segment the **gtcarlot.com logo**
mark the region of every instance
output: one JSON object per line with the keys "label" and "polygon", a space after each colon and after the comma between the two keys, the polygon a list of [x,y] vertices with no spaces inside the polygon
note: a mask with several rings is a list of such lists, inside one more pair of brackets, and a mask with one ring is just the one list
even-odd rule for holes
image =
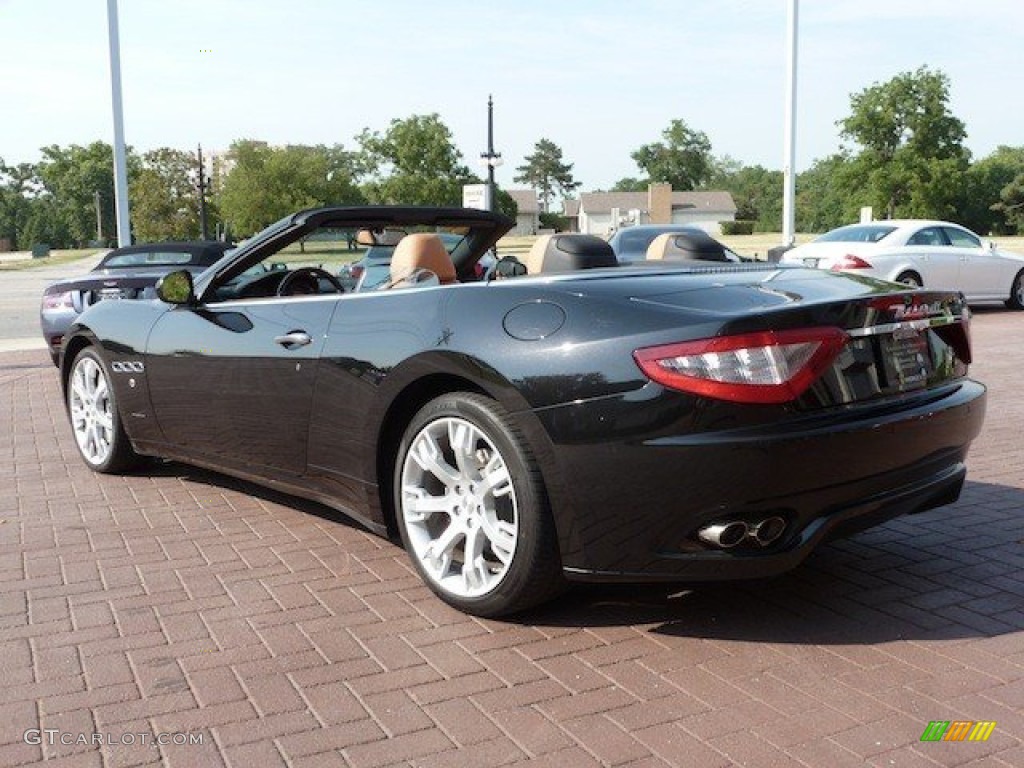
{"label": "gtcarlot.com logo", "polygon": [[920,738],[921,742],[954,741],[970,741],[983,742],[989,739],[997,723],[993,721],[930,721]]}
{"label": "gtcarlot.com logo", "polygon": [[163,746],[172,745],[202,745],[204,733],[200,732],[150,733],[125,733],[121,734],[103,733],[82,733],[64,732],[57,729],[29,729],[23,733],[23,739],[26,744],[56,746],[84,745],[103,746],[126,745],[150,745],[155,744]]}

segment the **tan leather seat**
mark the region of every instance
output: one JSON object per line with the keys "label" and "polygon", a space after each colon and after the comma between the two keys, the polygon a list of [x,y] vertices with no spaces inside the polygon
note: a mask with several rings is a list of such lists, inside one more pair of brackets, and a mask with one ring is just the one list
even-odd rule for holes
{"label": "tan leather seat", "polygon": [[544,256],[546,252],[553,235],[549,234],[538,237],[525,257],[522,261],[526,267],[528,275],[540,274],[543,270]]}
{"label": "tan leather seat", "polygon": [[420,270],[427,270],[435,274],[442,285],[456,283],[456,272],[451,258],[439,236],[432,233],[414,233],[404,236],[395,248],[390,267],[391,287],[400,287]]}
{"label": "tan leather seat", "polygon": [[656,237],[650,244],[647,249],[645,256],[645,260],[661,260],[665,259],[672,245],[672,237],[670,233],[664,233]]}
{"label": "tan leather seat", "polygon": [[532,275],[616,266],[618,262],[610,246],[606,241],[591,235],[575,233],[561,233],[540,236],[535,242],[523,261],[527,269],[527,274]]}
{"label": "tan leather seat", "polygon": [[728,261],[723,246],[708,235],[698,232],[673,232],[660,234],[650,243],[645,255],[645,260],[652,261],[715,261],[724,262]]}

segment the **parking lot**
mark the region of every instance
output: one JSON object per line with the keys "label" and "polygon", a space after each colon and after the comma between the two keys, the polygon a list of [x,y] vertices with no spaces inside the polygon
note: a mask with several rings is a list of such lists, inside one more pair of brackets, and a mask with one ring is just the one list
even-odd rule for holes
{"label": "parking lot", "polygon": [[[0,767],[52,759],[55,766],[498,766],[831,766],[1024,765],[1024,344],[1024,313],[981,309],[974,317],[975,376],[990,386],[988,422],[971,455],[968,486],[957,505],[893,522],[817,551],[801,569],[773,581],[684,591],[659,587],[578,587],[557,601],[509,623],[471,618],[444,606],[421,584],[400,547],[369,534],[326,508],[180,464],[159,465],[143,476],[114,477],[93,475],[77,456],[63,410],[55,371],[43,349],[0,352],[0,433],[7,436],[0,469]],[[921,742],[930,721],[995,721],[988,741]]]}

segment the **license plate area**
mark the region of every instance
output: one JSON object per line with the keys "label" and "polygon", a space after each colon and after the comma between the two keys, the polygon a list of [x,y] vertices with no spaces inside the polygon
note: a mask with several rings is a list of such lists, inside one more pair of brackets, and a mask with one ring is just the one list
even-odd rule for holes
{"label": "license plate area", "polygon": [[879,338],[883,374],[886,380],[887,388],[898,391],[909,391],[927,386],[935,371],[931,350],[927,336],[928,332],[906,329]]}
{"label": "license plate area", "polygon": [[99,300],[120,300],[124,298],[124,292],[119,288],[104,288],[99,291]]}
{"label": "license plate area", "polygon": [[803,260],[803,264],[808,267],[815,268],[818,266],[820,259],[813,257],[804,257]]}

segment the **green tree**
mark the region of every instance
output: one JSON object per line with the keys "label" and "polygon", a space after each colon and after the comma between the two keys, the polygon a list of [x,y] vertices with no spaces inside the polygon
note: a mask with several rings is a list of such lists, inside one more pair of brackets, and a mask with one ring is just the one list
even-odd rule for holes
{"label": "green tree", "polygon": [[572,172],[573,164],[564,161],[562,149],[553,142],[542,137],[535,145],[533,154],[524,157],[524,164],[516,168],[515,182],[527,184],[539,194],[543,212],[550,211],[550,198],[558,192],[564,197],[569,196],[580,186],[580,182],[574,180]]}
{"label": "green tree", "polygon": [[141,157],[140,169],[130,190],[132,229],[137,240],[144,242],[167,240],[197,239],[200,235],[199,197],[197,183],[197,159],[192,153],[165,147],[147,152]]}
{"label": "green tree", "polygon": [[675,190],[692,190],[701,186],[710,178],[712,171],[711,143],[705,133],[691,129],[683,120],[672,120],[667,129],[662,132],[663,141],[644,145],[632,153],[631,157],[653,182],[669,182]]}
{"label": "green tree", "polygon": [[7,166],[0,158],[0,239],[7,239],[13,249],[26,249],[32,245],[26,237],[25,228],[31,213],[32,201],[35,196],[36,178],[36,169],[32,164],[24,163],[14,166]]}
{"label": "green tree", "polygon": [[354,182],[355,158],[340,145],[328,146],[293,145],[282,147],[271,147],[263,141],[239,140],[231,145],[228,155],[230,169],[223,180],[218,202],[220,213],[232,232],[246,236],[293,212],[306,208],[327,205],[361,204],[366,200]]}
{"label": "green tree", "polygon": [[[82,244],[95,239],[97,234],[97,221],[95,195],[99,192],[103,237],[111,238],[115,231],[115,216],[112,147],[104,142],[97,141],[85,146],[73,145],[66,147],[51,145],[41,149],[43,158],[38,165],[38,174],[44,190],[52,195],[57,216],[73,244]],[[130,189],[138,169],[138,157],[129,150],[126,157]]]}
{"label": "green tree", "polygon": [[646,179],[640,179],[633,177],[624,177],[613,184],[611,191],[616,192],[630,192],[647,191],[650,182]]}
{"label": "green tree", "polygon": [[801,232],[821,233],[858,220],[860,206],[868,204],[866,194],[857,188],[851,178],[853,172],[851,160],[844,154],[838,153],[828,157],[816,160],[811,168],[799,174],[796,179],[796,229]]}
{"label": "green tree", "polygon": [[995,209],[1003,215],[1008,226],[1014,228],[1017,233],[1024,232],[1024,171],[1001,189],[1000,200],[994,204]]}
{"label": "green tree", "polygon": [[1002,193],[1019,175],[1024,174],[1024,147],[1000,146],[987,157],[973,163],[967,172],[965,193],[958,207],[959,222],[980,233],[1009,233],[1020,228],[1014,226],[1012,212],[1005,209]]}
{"label": "green tree", "polygon": [[755,221],[755,230],[763,232],[775,232],[780,230],[781,226],[783,203],[783,175],[781,171],[768,170],[759,165],[751,166],[743,166],[740,162],[726,156],[714,162],[712,175],[705,186],[709,189],[729,191],[737,207],[736,220]]}
{"label": "green tree", "polygon": [[475,180],[470,171],[463,163],[461,154],[453,144],[451,132],[436,113],[392,120],[388,129],[383,133],[365,130],[356,138],[361,148],[357,161],[358,172],[366,179],[360,187],[370,202],[380,204],[433,205],[460,205],[462,200],[462,186]]}
{"label": "green tree", "polygon": [[859,150],[853,157],[849,180],[854,187],[867,191],[869,204],[889,217],[949,218],[953,215],[962,196],[970,157],[962,142],[966,134],[964,124],[949,111],[949,80],[945,74],[922,67],[914,72],[905,72],[882,84],[876,84],[851,96],[851,115],[838,122],[843,137],[853,142]]}

